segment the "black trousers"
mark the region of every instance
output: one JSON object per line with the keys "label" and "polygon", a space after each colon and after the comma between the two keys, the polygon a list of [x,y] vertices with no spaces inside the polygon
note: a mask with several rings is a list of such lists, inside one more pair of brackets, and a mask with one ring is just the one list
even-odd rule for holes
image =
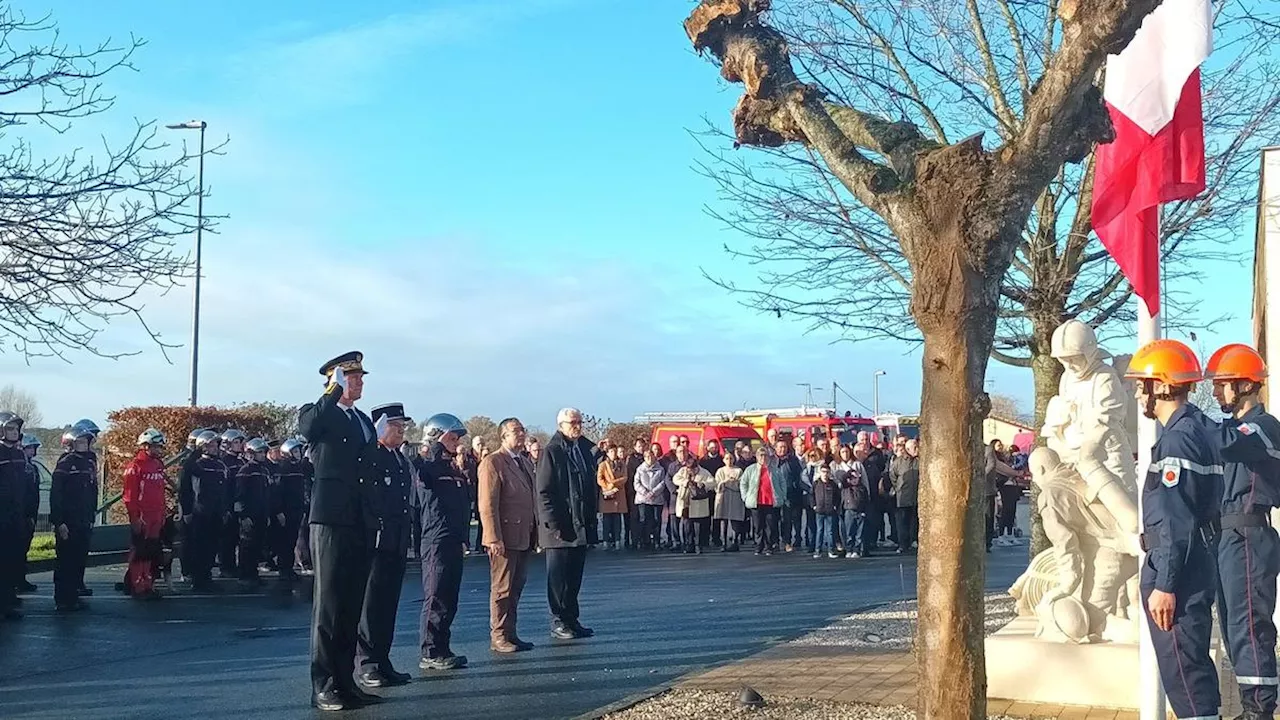
{"label": "black trousers", "polygon": [[193,515],[191,522],[186,524],[184,528],[183,556],[182,560],[184,573],[196,584],[206,584],[212,581],[212,569],[214,565],[223,524],[221,517],[213,517],[205,515]]}
{"label": "black trousers", "polygon": [[425,658],[441,658],[451,656],[451,626],[457,612],[463,569],[464,548],[461,542],[423,544],[421,551],[423,598],[420,621],[421,656]]}
{"label": "black trousers", "polygon": [[230,518],[223,523],[219,531],[218,548],[218,554],[219,566],[224,576],[237,575],[238,569],[236,558],[236,554],[240,541],[240,531],[238,519],[233,512]]}
{"label": "black trousers", "polygon": [[394,636],[396,619],[406,567],[405,552],[374,551],[371,555],[369,576],[366,586],[358,636],[356,662],[357,670],[362,673],[372,672],[376,670],[386,673],[394,671],[389,655]]}
{"label": "black trousers", "polygon": [[986,545],[987,549],[991,548],[993,540],[996,535],[996,528],[995,524],[996,516],[996,496],[989,496],[987,499],[987,504],[985,520],[986,528]]}
{"label": "black trousers", "polygon": [[252,518],[251,525],[242,522],[239,528],[239,579],[244,580],[256,580],[259,576],[258,565],[263,556],[264,540],[267,532],[266,518]]}
{"label": "black trousers", "polygon": [[618,543],[623,541],[622,529],[625,516],[624,514],[611,513],[602,515],[603,537],[604,543]]}
{"label": "black trousers", "polygon": [[639,505],[638,509],[639,515],[639,546],[645,548],[653,548],[659,546],[661,539],[661,522],[663,507],[658,505]]}
{"label": "black trousers", "polygon": [[478,550],[483,547],[483,522],[479,510],[478,499],[472,502],[472,515],[476,523],[475,543],[471,545],[471,549]]}
{"label": "black trousers", "polygon": [[710,518],[681,518],[682,533],[686,550],[694,550],[709,546],[709,534],[711,523]]}
{"label": "black trousers", "polygon": [[295,551],[302,516],[286,514],[285,524],[283,526],[276,523],[271,526],[270,540],[271,554],[277,566],[281,579],[286,579],[294,577]]}
{"label": "black trousers", "polygon": [[563,625],[571,628],[579,624],[580,611],[579,596],[583,580],[587,548],[585,546],[566,548],[545,548],[548,599],[553,625]]}
{"label": "black trousers", "polygon": [[74,528],[69,526],[67,540],[55,536],[54,600],[57,605],[73,604],[78,598],[79,589],[83,586],[86,565],[90,547],[91,527]]}
{"label": "black trousers", "polygon": [[25,578],[28,572],[27,560],[34,537],[34,524],[35,518],[28,518],[28,523],[25,529],[25,541],[22,547],[22,553],[19,559],[19,583],[25,582]]}
{"label": "black trousers", "polygon": [[914,506],[897,508],[897,520],[896,525],[899,548],[905,551],[910,550],[913,542],[918,541],[918,508]]}
{"label": "black trousers", "polygon": [[[0,611],[8,609],[17,605],[16,589],[20,579],[21,564],[20,555],[25,528],[15,522],[0,521],[6,523],[0,527]],[[19,521],[25,526],[25,517]]]}
{"label": "black trousers", "polygon": [[313,625],[311,640],[311,680],[314,694],[335,689],[354,694],[354,661],[369,561],[366,539],[362,528],[312,524],[311,529],[311,544],[314,569]]}
{"label": "black trousers", "polygon": [[761,552],[774,549],[779,545],[779,519],[776,507],[757,507],[751,511],[757,551]]}

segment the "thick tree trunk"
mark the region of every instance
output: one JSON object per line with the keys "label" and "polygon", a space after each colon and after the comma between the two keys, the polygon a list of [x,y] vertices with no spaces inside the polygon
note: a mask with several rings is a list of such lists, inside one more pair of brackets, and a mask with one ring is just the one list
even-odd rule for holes
{"label": "thick tree trunk", "polygon": [[[1046,411],[1050,399],[1057,394],[1059,381],[1063,370],[1062,365],[1050,355],[1050,340],[1057,323],[1053,323],[1053,327],[1048,327],[1050,322],[1035,322],[1033,330],[1036,340],[1032,350],[1032,365],[1035,393],[1035,415],[1034,425],[1038,432],[1043,425]],[[1044,550],[1051,546],[1044,530],[1038,507],[1039,489],[1033,484],[1031,489],[1029,557],[1033,558]],[[1043,439],[1037,437],[1037,446],[1043,445]]]}
{"label": "thick tree trunk", "polygon": [[934,236],[923,263],[918,263],[912,307],[924,337],[920,484],[921,548],[918,567],[919,624],[917,642],[920,710],[922,718],[951,720],[985,718],[984,604],[986,491],[981,425],[990,405],[983,386],[994,329],[997,286],[963,263],[963,248],[971,245],[960,228],[951,228],[952,237]]}

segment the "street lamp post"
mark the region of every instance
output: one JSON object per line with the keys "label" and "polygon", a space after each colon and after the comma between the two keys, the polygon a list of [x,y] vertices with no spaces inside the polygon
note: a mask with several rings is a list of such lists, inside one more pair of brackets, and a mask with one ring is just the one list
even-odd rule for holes
{"label": "street lamp post", "polygon": [[888,374],[883,370],[876,370],[873,376],[873,412],[875,417],[879,417],[879,392],[878,388],[879,384],[879,377]]}
{"label": "street lamp post", "polygon": [[195,246],[195,272],[192,327],[191,370],[190,387],[190,403],[193,407],[197,405],[198,384],[199,334],[202,252],[203,204],[203,178],[206,122],[202,120],[192,120],[187,122],[166,125],[167,128],[177,130],[199,130],[200,134],[199,146],[198,173],[197,224]]}

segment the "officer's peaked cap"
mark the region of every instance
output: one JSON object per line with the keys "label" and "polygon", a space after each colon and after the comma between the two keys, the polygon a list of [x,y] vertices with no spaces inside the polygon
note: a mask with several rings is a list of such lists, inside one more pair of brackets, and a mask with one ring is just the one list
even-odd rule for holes
{"label": "officer's peaked cap", "polygon": [[389,420],[410,420],[411,418],[405,415],[404,408],[402,403],[389,403],[373,408],[371,415],[373,422],[378,422],[381,418],[385,417]]}
{"label": "officer's peaked cap", "polygon": [[358,351],[351,351],[330,360],[320,367],[319,373],[323,376],[329,376],[335,368],[340,368],[347,374],[357,373],[363,375],[368,373],[362,368],[363,354]]}

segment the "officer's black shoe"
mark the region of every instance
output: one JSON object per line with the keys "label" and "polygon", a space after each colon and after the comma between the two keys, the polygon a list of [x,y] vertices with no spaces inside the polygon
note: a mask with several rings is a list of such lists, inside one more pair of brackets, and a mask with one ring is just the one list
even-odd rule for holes
{"label": "officer's black shoe", "polygon": [[388,671],[383,672],[384,676],[388,679],[390,685],[395,686],[399,686],[409,684],[412,680],[412,676],[407,673],[402,673],[393,669]]}
{"label": "officer's black shoe", "polygon": [[336,690],[330,690],[316,694],[313,698],[313,705],[319,710],[333,712],[346,710],[349,706],[347,700],[340,695]]}
{"label": "officer's black shoe", "polygon": [[571,626],[572,631],[579,635],[581,637],[588,638],[594,636],[594,631],[590,628],[584,626],[579,623],[576,623]]}
{"label": "officer's black shoe", "polygon": [[33,584],[28,581],[24,580],[17,585],[17,592],[21,594],[36,592],[38,588],[35,584]]}
{"label": "officer's black shoe", "polygon": [[580,635],[564,625],[556,625],[551,630],[551,635],[554,639],[563,640],[571,640],[580,639]]}
{"label": "officer's black shoe", "polygon": [[516,637],[512,642],[521,652],[533,650],[536,646],[534,644],[522,640]]}
{"label": "officer's black shoe", "polygon": [[420,659],[419,667],[423,670],[439,670],[443,671],[461,669],[466,667],[467,663],[467,657],[458,655],[452,655],[445,657],[430,658],[426,657]]}
{"label": "officer's black shoe", "polygon": [[77,592],[80,597],[91,597],[94,593],[92,589],[85,587],[81,587]]}

